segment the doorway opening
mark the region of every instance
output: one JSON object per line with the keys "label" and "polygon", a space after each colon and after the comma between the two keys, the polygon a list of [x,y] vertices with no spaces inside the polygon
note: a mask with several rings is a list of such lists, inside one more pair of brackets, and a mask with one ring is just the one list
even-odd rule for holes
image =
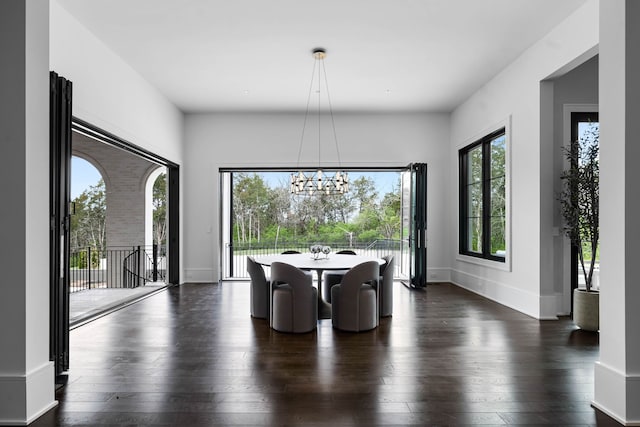
{"label": "doorway opening", "polygon": [[[312,196],[301,196],[290,193],[290,172],[282,169],[243,169],[221,170],[221,274],[221,280],[243,278],[248,278],[246,257],[281,253],[287,251],[309,252],[310,246],[319,244],[330,247],[332,252],[351,250],[359,254],[380,257],[392,253],[396,259],[394,277],[413,283],[410,279],[416,273],[416,263],[411,251],[416,246],[415,227],[413,222],[417,191],[411,183],[416,181],[410,167],[394,168],[351,169],[347,171],[349,176],[349,192],[341,195],[316,194]],[[426,206],[426,187],[417,190],[424,193],[422,199]],[[426,247],[423,261],[417,265],[426,268]]]}
{"label": "doorway opening", "polygon": [[170,206],[177,203],[172,196],[169,176],[177,167],[169,162],[82,122],[74,120],[71,138],[72,147],[70,240],[69,259],[70,327],[73,328],[162,289],[171,282],[170,260],[171,256],[170,243],[174,236],[170,234]]}

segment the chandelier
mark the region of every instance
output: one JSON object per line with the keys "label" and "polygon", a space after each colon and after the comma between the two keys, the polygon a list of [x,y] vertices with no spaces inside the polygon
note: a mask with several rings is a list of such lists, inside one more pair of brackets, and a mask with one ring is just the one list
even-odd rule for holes
{"label": "chandelier", "polygon": [[[309,171],[301,170],[291,173],[291,181],[290,190],[292,194],[313,196],[315,194],[324,194],[328,195],[343,194],[348,192],[348,176],[347,172],[340,170],[333,172],[327,171],[323,171],[321,167],[321,140],[320,136],[321,102],[321,81],[324,80],[325,89],[326,93],[338,162],[338,169],[340,169],[340,157],[334,120],[328,88],[326,73],[323,60],[326,56],[326,50],[322,48],[317,48],[312,50],[312,54],[315,60],[308,97],[301,139],[298,154],[298,166],[299,166],[306,126],[309,114],[309,109],[313,87],[317,68],[317,88],[316,92],[318,96],[318,168],[314,171]],[[320,78],[324,75],[324,79]]]}

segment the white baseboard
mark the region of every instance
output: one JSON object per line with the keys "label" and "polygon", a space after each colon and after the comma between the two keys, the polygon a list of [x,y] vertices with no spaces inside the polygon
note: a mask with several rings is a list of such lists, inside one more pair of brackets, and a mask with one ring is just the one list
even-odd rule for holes
{"label": "white baseboard", "polygon": [[[452,270],[451,282],[461,287],[477,294],[523,313],[536,319],[540,319],[540,296],[532,293],[528,292],[485,278],[457,270]],[[555,297],[553,301],[555,309]]]}
{"label": "white baseboard", "polygon": [[556,308],[557,316],[569,316],[571,313],[565,309],[564,296],[565,295],[561,292],[557,292],[556,295]]}
{"label": "white baseboard", "polygon": [[552,295],[539,295],[539,320],[558,320],[558,298],[556,294]]}
{"label": "white baseboard", "polygon": [[208,268],[184,268],[184,282],[189,283],[208,283],[217,281],[214,275],[215,273],[214,269]]}
{"label": "white baseboard", "polygon": [[55,399],[55,378],[53,362],[48,362],[24,375],[0,375],[0,425],[27,425],[34,421],[42,415],[56,406],[58,402]]}
{"label": "white baseboard", "polygon": [[428,268],[427,271],[427,283],[447,282],[451,282],[451,268]]}
{"label": "white baseboard", "polygon": [[640,394],[640,375],[627,375],[611,367],[605,365],[600,362],[596,362],[594,371],[595,383],[595,396],[591,405],[626,426],[640,426]]}
{"label": "white baseboard", "polygon": [[541,296],[512,287],[498,282],[461,271],[448,268],[428,268],[428,282],[432,283],[437,282],[450,282],[456,285],[540,320],[557,320],[560,313],[558,309],[562,302],[562,294],[557,294],[546,296]]}

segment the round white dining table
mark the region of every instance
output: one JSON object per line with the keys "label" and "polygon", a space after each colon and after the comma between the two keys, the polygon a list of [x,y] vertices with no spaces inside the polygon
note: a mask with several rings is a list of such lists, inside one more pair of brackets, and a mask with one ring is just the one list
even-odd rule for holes
{"label": "round white dining table", "polygon": [[331,305],[325,302],[322,298],[322,275],[325,270],[343,270],[350,269],[359,264],[370,261],[376,261],[380,266],[386,263],[385,259],[360,255],[338,254],[331,254],[327,257],[321,253],[316,259],[309,253],[301,254],[280,254],[257,256],[254,258],[256,262],[264,266],[269,266],[274,262],[281,262],[289,264],[303,270],[315,270],[317,275],[318,291],[318,318],[325,319],[331,318]]}

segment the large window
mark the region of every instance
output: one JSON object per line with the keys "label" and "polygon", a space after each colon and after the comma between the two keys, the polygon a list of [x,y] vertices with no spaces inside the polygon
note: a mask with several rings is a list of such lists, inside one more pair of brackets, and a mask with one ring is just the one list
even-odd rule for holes
{"label": "large window", "polygon": [[277,254],[289,249],[307,253],[311,244],[320,244],[330,246],[333,252],[345,249],[355,250],[359,254],[379,257],[391,253],[398,254],[396,265],[401,273],[405,270],[401,255],[405,250],[402,216],[401,168],[383,169],[349,169],[349,192],[342,195],[326,195],[319,193],[312,196],[296,195],[290,193],[290,173],[279,169],[243,169],[221,170],[221,182],[222,200],[221,243],[224,249],[221,254],[221,279],[248,277],[246,263],[246,256]]}
{"label": "large window", "polygon": [[505,129],[503,128],[490,134],[459,151],[460,197],[460,235],[459,250],[461,254],[503,262],[506,254],[506,195],[505,191],[506,177],[506,163],[505,159],[506,145]]}

